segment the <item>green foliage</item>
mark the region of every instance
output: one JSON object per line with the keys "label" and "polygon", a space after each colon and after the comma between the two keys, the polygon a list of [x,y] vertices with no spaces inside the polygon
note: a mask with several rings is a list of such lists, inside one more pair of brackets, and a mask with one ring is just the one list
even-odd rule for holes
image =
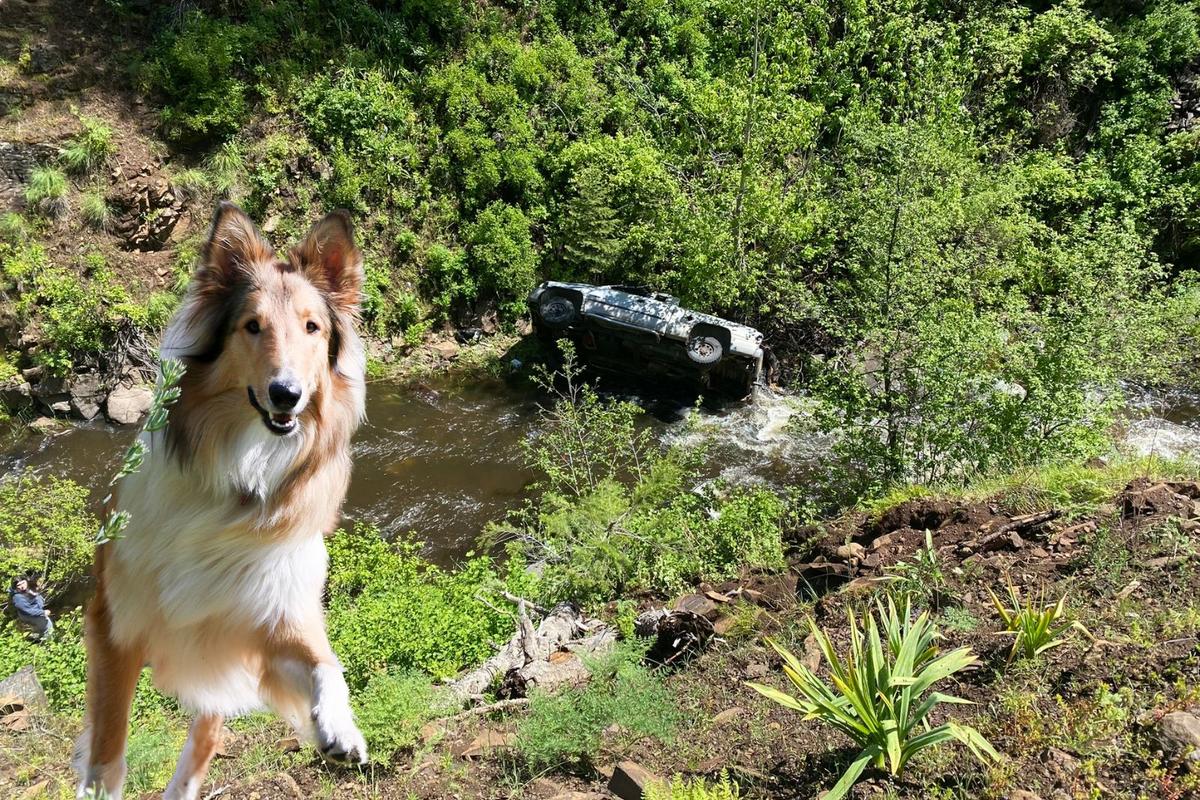
{"label": "green foliage", "polygon": [[0,676],[7,676],[28,665],[33,666],[50,704],[56,710],[69,713],[79,713],[83,710],[86,681],[86,653],[84,648],[79,613],[53,619],[55,627],[53,638],[45,643],[32,643],[14,622],[0,629]]}
{"label": "green foliage", "polygon": [[1065,605],[1066,597],[1062,597],[1057,603],[1050,605],[1040,601],[1023,600],[1017,587],[1010,581],[1007,587],[1009,601],[1007,605],[988,589],[994,605],[1006,628],[1006,632],[1014,637],[1010,660],[1020,655],[1025,658],[1033,658],[1065,643],[1064,634],[1073,627],[1078,627],[1078,623],[1057,624],[1066,617]]}
{"label": "green foliage", "polygon": [[516,750],[530,768],[537,770],[592,763],[598,754],[605,729],[615,724],[624,736],[634,739],[651,737],[662,742],[670,742],[681,719],[676,700],[657,675],[640,664],[644,646],[636,642],[619,646],[588,664],[591,680],[582,688],[569,688],[554,695],[534,690],[528,713],[518,724]]}
{"label": "green foliage", "polygon": [[66,196],[69,189],[67,178],[61,171],[50,167],[37,167],[31,172],[24,196],[27,206],[50,218],[60,218],[66,214],[68,207]]}
{"label": "green foliage", "polygon": [[112,223],[112,214],[103,194],[99,191],[90,190],[85,192],[80,196],[79,209],[80,216],[84,223],[93,229],[99,231],[108,231]]}
{"label": "green foliage", "polygon": [[80,116],[80,122],[82,129],[81,133],[69,141],[62,153],[62,162],[68,171],[77,174],[85,174],[104,164],[116,151],[112,129],[101,120],[86,116]]}
{"label": "green foliage", "polygon": [[177,195],[188,202],[196,202],[202,198],[207,191],[213,188],[213,181],[203,170],[195,168],[188,168],[172,174],[171,183]]}
{"label": "green foliage", "polygon": [[341,531],[329,540],[330,563],[328,627],[331,641],[345,668],[347,680],[356,689],[366,686],[371,677],[380,671],[420,669],[436,677],[448,677],[492,654],[491,641],[501,641],[511,634],[512,618],[486,605],[479,597],[498,607],[504,603],[499,591],[508,585],[514,593],[529,593],[531,579],[518,571],[506,576],[498,574],[490,559],[476,556],[453,571],[443,570],[421,558],[419,544],[389,544],[372,526],[358,525],[353,532]]}
{"label": "green foliage", "polygon": [[0,274],[21,291],[16,309],[26,318],[38,320],[45,343],[34,359],[59,375],[68,373],[78,357],[97,354],[104,346],[121,316],[118,310],[129,300],[100,256],[92,253],[85,257],[91,276],[85,280],[73,271],[49,263],[41,246],[31,246],[0,251]]}
{"label": "green foliage", "polygon": [[43,584],[49,591],[85,577],[92,555],[92,541],[98,522],[91,512],[88,489],[66,478],[14,475],[0,481],[0,575],[7,579],[31,569],[41,571]]}
{"label": "green foliage", "polygon": [[646,800],[738,800],[742,795],[736,784],[731,781],[727,772],[723,771],[716,783],[710,784],[702,779],[685,781],[681,775],[677,775],[668,783],[653,783],[646,787]]}
{"label": "green foliage", "polygon": [[250,109],[250,90],[240,73],[246,55],[257,43],[253,28],[215,19],[197,11],[192,11],[185,16],[178,27],[169,30],[154,51],[154,57],[143,65],[142,78],[146,88],[164,97],[165,105],[161,115],[163,128],[169,138],[186,143],[200,142],[227,137],[241,127]]}
{"label": "green foliage", "polygon": [[605,400],[580,379],[570,350],[562,376],[545,376],[545,386],[555,398],[545,410],[539,435],[525,444],[527,463],[544,476],[541,498],[489,533],[496,538],[512,537],[525,560],[542,564],[541,589],[548,600],[568,598],[597,605],[639,588],[671,594],[700,577],[725,578],[743,566],[779,566],[783,561],[781,526],[785,508],[782,499],[762,487],[728,488],[718,484],[693,492],[702,448],[662,448],[639,421],[642,410],[630,402]]}
{"label": "green foliage", "polygon": [[481,291],[487,296],[494,297],[508,316],[516,316],[522,313],[526,296],[534,286],[537,258],[530,235],[530,221],[522,209],[498,201],[487,206],[465,232],[468,265],[474,274],[481,276]]}
{"label": "green foliage", "polygon": [[867,766],[888,770],[891,775],[899,775],[914,754],[949,741],[959,741],[980,761],[999,760],[999,755],[975,729],[952,720],[932,728],[927,717],[938,705],[970,702],[930,689],[942,680],[979,663],[969,648],[960,648],[941,656],[935,643],[939,635],[927,612],[913,619],[907,603],[901,615],[889,597],[886,608],[879,603],[878,616],[868,611],[864,632],[852,608],[848,612],[850,639],[847,654],[839,657],[829,637],[810,620],[810,629],[829,668],[834,687],[829,686],[795,657],[773,641],[768,641],[784,661],[784,672],[800,695],[794,696],[763,684],[747,684],[769,699],[843,732],[862,749],[826,797],[836,800],[846,797]]}
{"label": "green foliage", "polygon": [[947,590],[948,585],[932,540],[932,532],[927,530],[925,534],[925,545],[918,549],[911,560],[898,562],[887,570],[892,581],[891,586],[898,596],[917,598],[926,604],[938,605],[941,594]]}
{"label": "green foliage", "polygon": [[10,211],[0,214],[0,242],[12,244],[20,244],[30,235],[29,226],[20,213]]}
{"label": "green foliage", "polygon": [[428,675],[417,671],[388,671],[372,675],[363,690],[354,697],[355,715],[359,727],[367,741],[373,760],[387,762],[399,751],[418,742],[423,724],[452,709],[439,707]]}
{"label": "green foliage", "polygon": [[158,711],[139,716],[137,724],[132,727],[127,744],[126,758],[128,769],[125,786],[127,791],[137,795],[158,790],[170,781],[185,738],[185,732],[177,721]]}

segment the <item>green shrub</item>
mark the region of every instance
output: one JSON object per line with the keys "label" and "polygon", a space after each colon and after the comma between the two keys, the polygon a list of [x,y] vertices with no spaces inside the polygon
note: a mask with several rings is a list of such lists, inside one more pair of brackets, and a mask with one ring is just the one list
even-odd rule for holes
{"label": "green shrub", "polygon": [[1018,656],[1030,659],[1067,642],[1063,634],[1074,628],[1081,628],[1081,624],[1068,621],[1058,624],[1066,618],[1065,595],[1057,603],[1049,604],[1042,601],[1022,600],[1020,592],[1010,580],[1008,584],[1008,605],[1002,603],[998,597],[989,590],[993,603],[1005,626],[1005,632],[1014,637],[1013,646],[1010,655],[1010,661]]}
{"label": "green shrub", "polygon": [[730,780],[727,772],[722,771],[719,781],[711,785],[703,779],[685,781],[680,775],[676,775],[669,783],[652,783],[646,789],[645,800],[738,800],[742,795],[736,784]]}
{"label": "green shrub", "polygon": [[516,746],[517,752],[531,769],[540,770],[592,763],[598,754],[605,729],[617,724],[622,735],[634,739],[649,737],[665,742],[670,742],[682,717],[676,699],[664,685],[660,677],[639,663],[645,647],[636,642],[618,647],[588,664],[591,680],[582,688],[571,688],[554,695],[536,691],[532,694],[528,715],[518,723]]}
{"label": "green shrub", "polygon": [[771,640],[767,640],[784,660],[784,673],[799,693],[798,697],[761,684],[749,683],[750,687],[779,704],[832,727],[849,736],[862,750],[826,796],[830,800],[845,798],[868,765],[897,776],[916,753],[946,742],[959,741],[980,761],[999,760],[1000,756],[976,729],[951,720],[932,728],[926,718],[938,705],[970,702],[935,691],[925,695],[936,683],[979,663],[969,647],[960,648],[939,657],[938,633],[927,612],[913,619],[907,602],[901,615],[889,596],[886,609],[879,603],[878,618],[868,611],[864,633],[852,608],[848,612],[850,632],[849,650],[840,657],[827,634],[809,620],[810,629],[829,668],[833,687],[828,685],[789,652]]}
{"label": "green shrub", "polygon": [[499,575],[489,558],[474,557],[453,571],[443,570],[421,558],[419,544],[389,544],[372,526],[358,525],[353,532],[341,531],[330,539],[329,636],[345,668],[348,682],[357,690],[365,686],[372,676],[387,669],[402,673],[417,668],[437,677],[448,677],[492,654],[491,641],[503,641],[512,633],[512,617],[494,610],[477,598],[483,598],[498,607],[504,603],[497,590],[508,584],[517,594],[530,589],[523,574]]}
{"label": "green shrub", "polygon": [[513,319],[524,313],[524,301],[535,282],[537,259],[530,233],[530,221],[522,210],[502,202],[498,201],[486,207],[466,230],[464,236],[467,243],[467,261],[472,271],[480,277],[481,289],[495,299],[506,316]]}
{"label": "green shrub", "polygon": [[207,161],[206,171],[211,189],[221,198],[230,198],[237,194],[238,188],[245,175],[245,163],[241,147],[236,141],[228,141],[216,150]]}
{"label": "green shrub", "polygon": [[495,538],[512,538],[525,560],[542,565],[541,591],[548,600],[569,599],[599,605],[636,589],[674,593],[699,578],[724,579],[744,566],[774,567],[783,564],[781,533],[784,504],[775,494],[762,487],[729,488],[716,483],[696,492],[690,488],[700,482],[697,467],[703,451],[699,448],[662,448],[639,421],[642,410],[630,402],[605,400],[581,381],[570,350],[557,389],[553,378],[544,381],[556,399],[544,411],[540,434],[525,444],[527,463],[544,476],[541,498],[510,518],[508,526],[494,526],[489,535]]}
{"label": "green shrub", "polygon": [[29,235],[29,227],[24,218],[19,213],[10,211],[0,214],[0,242],[5,242],[11,244],[18,244],[24,242]]}
{"label": "green shrub", "polygon": [[146,87],[165,100],[161,116],[163,130],[169,138],[186,144],[224,138],[237,131],[244,122],[250,109],[250,89],[244,77],[245,55],[255,44],[254,28],[229,23],[193,10],[185,16],[178,27],[171,30],[155,48],[154,57],[144,65],[141,77]]}
{"label": "green shrub", "polygon": [[42,260],[12,265],[5,261],[5,271],[10,274],[15,269],[28,269],[23,274],[25,289],[18,303],[18,310],[27,317],[35,317],[39,322],[44,338],[43,348],[34,356],[36,361],[60,376],[68,373],[79,355],[96,355],[103,349],[116,324],[115,309],[127,302],[128,296],[115,280],[100,256],[91,253],[91,279],[85,279],[68,270],[47,264]]}
{"label": "green shrub", "polygon": [[354,702],[356,720],[367,741],[373,760],[387,763],[398,751],[412,746],[420,740],[421,729],[425,723],[452,709],[439,707],[436,693],[427,674],[413,670],[381,672],[371,676],[364,689],[355,695]]}
{"label": "green shrub", "polygon": [[84,578],[91,562],[93,543],[99,522],[90,511],[90,501],[87,489],[66,478],[17,475],[0,480],[0,576],[11,577],[32,568],[42,572],[45,585],[51,592],[56,588]]}
{"label": "green shrub", "polygon": [[112,225],[112,213],[102,193],[98,191],[87,191],[81,195],[79,203],[79,212],[84,223],[95,230],[107,232]]}
{"label": "green shrub", "polygon": [[67,178],[61,171],[48,167],[38,167],[32,171],[24,194],[27,205],[39,213],[52,218],[62,218],[69,208],[66,197],[69,187]]}
{"label": "green shrub", "polygon": [[70,173],[83,174],[91,171],[104,164],[116,151],[112,129],[101,120],[83,115],[80,120],[83,131],[68,143],[61,156],[63,164]]}
{"label": "green shrub", "polygon": [[204,196],[205,192],[213,188],[213,182],[203,170],[194,168],[188,168],[172,174],[171,183],[176,193],[184,202],[194,203]]}

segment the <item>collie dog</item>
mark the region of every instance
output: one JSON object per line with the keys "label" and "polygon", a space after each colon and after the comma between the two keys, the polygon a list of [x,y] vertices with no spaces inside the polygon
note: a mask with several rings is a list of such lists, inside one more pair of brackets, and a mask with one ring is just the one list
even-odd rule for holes
{"label": "collie dog", "polygon": [[351,474],[350,439],[364,416],[364,348],[354,328],[364,273],[347,214],[338,211],[315,224],[304,241],[280,258],[245,213],[225,202],[216,213],[196,271],[180,309],[163,336],[162,357],[180,359],[187,368],[165,430],[143,436],[150,450],[140,471],[124,478],[112,503],[131,517],[122,537],[97,548],[97,591],[84,617],[88,660],[86,727],[75,748],[80,794],[121,798],[131,702],[143,665],[150,665],[156,685],[194,715],[178,766],[163,798],[194,800],[219,742],[224,718],[266,706],[277,712],[331,761],[366,763],[366,744],[353,719],[347,684],[325,633],[322,596],[328,562],[323,537],[335,528]]}

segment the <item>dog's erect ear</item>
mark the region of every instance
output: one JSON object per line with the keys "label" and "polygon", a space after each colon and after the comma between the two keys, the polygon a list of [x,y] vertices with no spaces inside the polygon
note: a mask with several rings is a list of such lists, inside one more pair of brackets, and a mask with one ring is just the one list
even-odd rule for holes
{"label": "dog's erect ear", "polygon": [[354,242],[350,216],[346,211],[338,210],[329,214],[312,227],[304,241],[291,250],[289,259],[293,267],[301,271],[314,285],[327,294],[334,305],[343,310],[352,311],[359,307],[363,278],[363,259]]}
{"label": "dog's erect ear", "polygon": [[223,200],[215,213],[209,235],[201,251],[200,268],[196,276],[201,285],[216,291],[231,289],[245,275],[251,264],[274,260],[274,250],[249,217],[235,205]]}

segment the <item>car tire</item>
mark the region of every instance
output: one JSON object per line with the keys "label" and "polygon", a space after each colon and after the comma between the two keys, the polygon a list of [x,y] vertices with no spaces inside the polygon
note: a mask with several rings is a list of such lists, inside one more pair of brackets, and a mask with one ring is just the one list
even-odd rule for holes
{"label": "car tire", "polygon": [[538,307],[538,314],[543,324],[550,329],[560,330],[569,327],[575,320],[578,314],[575,303],[568,297],[561,295],[551,295],[541,301]]}
{"label": "car tire", "polygon": [[687,356],[692,362],[702,365],[710,365],[715,364],[721,360],[724,354],[724,348],[721,342],[714,334],[707,332],[698,332],[690,335],[685,344],[685,349]]}

